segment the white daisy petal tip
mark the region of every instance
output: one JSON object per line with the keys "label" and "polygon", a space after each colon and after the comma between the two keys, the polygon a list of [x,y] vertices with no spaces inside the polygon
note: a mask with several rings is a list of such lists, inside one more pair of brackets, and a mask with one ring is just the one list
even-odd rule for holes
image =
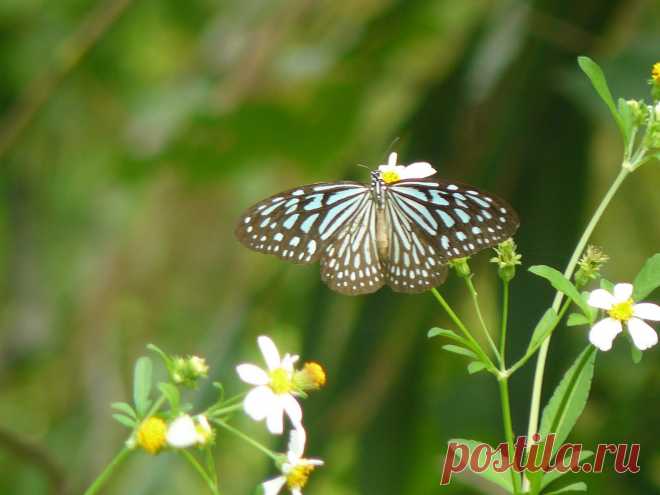
{"label": "white daisy petal tip", "polygon": [[268,374],[264,370],[253,364],[245,363],[237,366],[236,369],[237,373],[242,381],[251,385],[266,385],[269,381]]}
{"label": "white daisy petal tip", "polygon": [[279,477],[266,481],[262,483],[262,487],[264,491],[264,495],[277,495],[281,490],[284,486],[286,482],[286,478],[283,476],[279,476]]}
{"label": "white daisy petal tip", "polygon": [[613,294],[617,302],[623,302],[627,301],[631,298],[633,291],[633,285],[629,283],[619,283],[614,286],[613,290]]}
{"label": "white daisy petal tip", "polygon": [[183,449],[192,446],[198,442],[198,433],[193,419],[188,415],[182,415],[175,419],[169,426],[166,435],[167,442],[171,447]]}
{"label": "white daisy petal tip", "polygon": [[616,301],[614,296],[609,292],[604,289],[596,289],[590,293],[587,303],[591,306],[600,309],[608,310],[612,308]]}
{"label": "white daisy petal tip", "polygon": [[425,178],[435,174],[437,171],[432,167],[430,163],[426,162],[416,162],[407,166],[402,178],[408,178],[412,179],[417,178]]}
{"label": "white daisy petal tip", "polygon": [[632,318],[627,322],[629,332],[632,339],[633,343],[639,350],[643,351],[655,346],[658,342],[658,336],[655,330],[649,325],[639,318]]}
{"label": "white daisy petal tip", "polygon": [[596,347],[602,351],[608,351],[612,348],[612,344],[615,337],[623,330],[620,322],[611,318],[605,318],[594,325],[589,332],[589,341]]}
{"label": "white daisy petal tip", "polygon": [[269,370],[272,370],[276,368],[280,367],[281,363],[280,355],[278,350],[275,344],[271,338],[265,335],[263,335],[258,337],[257,342]]}
{"label": "white daisy petal tip", "polygon": [[654,321],[660,321],[660,306],[652,303],[640,303],[633,305],[633,316],[642,319]]}

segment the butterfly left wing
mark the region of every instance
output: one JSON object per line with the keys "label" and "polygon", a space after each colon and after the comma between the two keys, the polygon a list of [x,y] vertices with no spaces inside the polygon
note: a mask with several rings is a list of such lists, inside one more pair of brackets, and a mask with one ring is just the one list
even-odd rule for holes
{"label": "butterfly left wing", "polygon": [[403,180],[386,186],[387,199],[397,206],[399,210],[434,246],[440,259],[448,260],[472,255],[484,249],[495,246],[513,235],[519,226],[519,221],[516,213],[504,200],[472,186],[453,181],[446,181],[429,178]]}
{"label": "butterfly left wing", "polygon": [[332,289],[343,294],[354,295],[374,292],[384,285],[385,279],[379,257],[376,241],[376,207],[372,197],[368,196],[350,223],[343,228],[326,248],[321,258],[321,279]]}
{"label": "butterfly left wing", "polygon": [[279,193],[256,204],[250,208],[241,216],[235,230],[236,237],[246,246],[257,251],[275,255],[282,259],[298,263],[312,263],[321,257],[325,247],[332,242],[337,233],[350,223],[367,196],[369,189],[361,183],[346,181],[333,183],[321,183],[304,186]]}

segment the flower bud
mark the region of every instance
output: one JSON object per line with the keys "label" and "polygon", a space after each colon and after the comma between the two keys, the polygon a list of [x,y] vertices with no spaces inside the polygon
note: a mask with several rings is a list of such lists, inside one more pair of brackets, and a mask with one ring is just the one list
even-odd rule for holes
{"label": "flower bud", "polygon": [[471,270],[468,263],[469,257],[463,257],[457,258],[449,261],[448,266],[456,271],[457,276],[461,278],[468,278],[471,274]]}
{"label": "flower bud", "polygon": [[498,274],[501,279],[506,282],[510,281],[515,277],[516,269],[516,265],[520,265],[522,256],[516,252],[517,247],[513,239],[509,238],[498,245],[494,250],[496,252],[496,256],[490,259],[490,262],[498,264]]}
{"label": "flower bud", "polygon": [[209,368],[204,359],[197,356],[190,356],[185,358],[178,356],[172,360],[172,366],[170,371],[171,377],[174,383],[190,387],[194,387],[199,378],[207,378]]}
{"label": "flower bud", "polygon": [[317,390],[324,386],[326,382],[326,375],[324,370],[321,365],[315,362],[306,362],[302,369],[295,372],[292,379],[295,387],[303,391],[310,390]]}
{"label": "flower bud", "polygon": [[578,269],[575,275],[576,286],[579,288],[586,286],[591,281],[597,279],[600,275],[600,269],[610,258],[599,248],[593,245],[589,245],[578,262]]}

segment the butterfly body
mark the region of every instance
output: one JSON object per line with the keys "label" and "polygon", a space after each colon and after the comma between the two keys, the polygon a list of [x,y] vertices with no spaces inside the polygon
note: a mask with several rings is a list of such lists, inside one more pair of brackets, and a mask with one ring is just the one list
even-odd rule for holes
{"label": "butterfly body", "polygon": [[467,256],[496,245],[514,234],[518,226],[517,216],[508,204],[495,196],[468,185],[428,177],[386,182],[378,171],[373,171],[369,185],[351,181],[311,184],[280,193],[256,204],[243,214],[236,228],[236,236],[247,247],[297,263],[321,262],[321,279],[335,291],[351,295],[374,292],[386,284],[398,292],[419,293],[441,284],[447,276],[447,262],[452,259]]}

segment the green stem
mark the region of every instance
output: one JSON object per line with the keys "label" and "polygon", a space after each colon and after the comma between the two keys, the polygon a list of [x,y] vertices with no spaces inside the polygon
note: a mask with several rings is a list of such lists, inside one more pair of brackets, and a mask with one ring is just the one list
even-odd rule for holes
{"label": "green stem", "polygon": [[[630,172],[626,167],[622,167],[620,171],[599,205],[581,237],[571,257],[563,275],[569,280],[572,276],[580,256],[584,250],[595,228],[612,199],[624,180]],[[527,438],[531,439],[538,429],[541,395],[545,368],[550,340],[550,334],[542,343],[538,354],[536,367],[534,376],[529,418]],[[563,295],[559,290],[555,296],[552,307],[557,312],[562,302]],[[530,486],[526,478],[523,485],[523,491]],[[531,447],[533,442],[528,441],[527,446],[527,452]]]}
{"label": "green stem", "polygon": [[212,478],[215,487],[219,489],[219,481],[215,461],[212,450],[208,444],[205,448],[205,452],[207,468]]}
{"label": "green stem", "polygon": [[[500,378],[498,381],[502,411],[502,418],[508,449],[509,459],[513,456],[514,448],[514,436],[513,432],[511,414],[508,382],[508,378]],[[510,466],[509,471],[511,477],[513,492],[514,495],[520,494],[519,487],[519,483],[520,481],[514,469]]]}
{"label": "green stem", "polygon": [[229,413],[242,408],[244,404],[240,403],[229,406],[216,408],[214,407],[208,409],[205,414],[209,417],[221,416],[225,414]]}
{"label": "green stem", "polygon": [[216,418],[212,418],[211,421],[216,424],[226,429],[242,439],[271,458],[275,461],[279,460],[278,459],[278,455],[271,450],[255,440],[245,434],[239,430],[233,427],[224,421],[220,419]]}
{"label": "green stem", "polygon": [[470,293],[475,310],[482,329],[492,350],[498,361],[502,370],[506,369],[505,368],[502,358],[491,336],[484,319],[481,311],[478,299],[478,295],[470,276],[464,278],[467,288]]}
{"label": "green stem", "polygon": [[204,480],[208,486],[211,492],[215,495],[219,495],[218,489],[215,483],[197,460],[188,450],[183,449],[178,451],[193,467]]}
{"label": "green stem", "polygon": [[502,306],[501,326],[500,337],[500,349],[499,351],[502,363],[506,363],[506,341],[508,322],[509,300],[509,281],[504,280],[503,283]]}
{"label": "green stem", "polygon": [[491,372],[498,373],[497,369],[492,361],[484,351],[480,345],[475,339],[460,319],[451,308],[447,302],[437,290],[434,288],[430,290],[440,304],[468,340],[473,347],[473,349],[487,366]]}
{"label": "green stem", "polygon": [[124,447],[112,460],[90,486],[85,490],[84,495],[93,495],[98,493],[112,475],[117,467],[122,464],[131,452],[131,449]]}

